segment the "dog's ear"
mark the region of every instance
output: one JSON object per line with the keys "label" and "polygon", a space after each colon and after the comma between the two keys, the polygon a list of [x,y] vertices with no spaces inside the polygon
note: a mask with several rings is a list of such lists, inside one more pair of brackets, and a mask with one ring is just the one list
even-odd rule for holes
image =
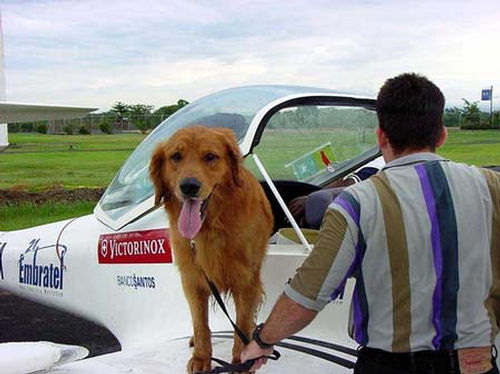
{"label": "dog's ear", "polygon": [[243,160],[240,150],[235,137],[233,131],[228,129],[221,129],[224,137],[224,141],[228,158],[233,181],[237,187],[242,187],[243,183],[241,177],[241,168]]}
{"label": "dog's ear", "polygon": [[164,197],[164,200],[168,200],[170,196],[169,188],[165,185],[167,181],[164,181],[162,172],[165,160],[164,152],[161,144],[155,148],[149,167],[149,172],[150,178],[155,188],[155,205],[159,204]]}

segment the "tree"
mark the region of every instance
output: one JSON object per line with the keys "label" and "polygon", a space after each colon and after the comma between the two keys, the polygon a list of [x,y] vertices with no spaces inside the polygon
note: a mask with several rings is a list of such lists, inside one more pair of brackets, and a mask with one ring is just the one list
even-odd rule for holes
{"label": "tree", "polygon": [[296,111],[296,116],[298,121],[301,125],[301,127],[310,128],[318,127],[319,123],[319,110],[317,106],[299,106]]}
{"label": "tree", "polygon": [[480,112],[477,101],[471,102],[463,98],[464,103],[464,107],[462,111],[463,114],[464,124],[463,128],[476,129],[480,129]]}
{"label": "tree", "polygon": [[446,108],[443,115],[443,120],[444,126],[449,127],[460,127],[461,123],[462,116],[463,114],[461,109],[457,107],[454,107],[450,108]]}
{"label": "tree", "polygon": [[154,106],[142,104],[137,104],[128,106],[128,111],[130,119],[133,125],[139,129],[142,133],[146,133],[148,129],[150,129],[154,127],[153,121],[149,120],[148,122],[148,115],[149,117]]}
{"label": "tree", "polygon": [[179,109],[177,105],[175,104],[173,105],[163,106],[157,109],[154,113],[156,115],[161,115],[163,119],[168,117],[174,113]]}
{"label": "tree", "polygon": [[115,113],[117,118],[117,123],[119,123],[120,129],[123,130],[123,125],[130,111],[130,106],[126,104],[119,101],[115,103],[111,109],[111,111]]}
{"label": "tree", "polygon": [[160,115],[163,119],[167,118],[178,110],[190,103],[189,102],[183,99],[179,99],[176,104],[165,106],[163,106],[157,109],[154,113],[156,115]]}
{"label": "tree", "polygon": [[494,112],[493,113],[493,122],[492,124],[494,129],[500,129],[500,111],[496,111]]}
{"label": "tree", "polygon": [[130,106],[126,104],[119,101],[112,106],[111,110],[121,117],[125,117],[128,113],[130,108]]}
{"label": "tree", "polygon": [[189,104],[189,102],[183,99],[179,99],[177,102],[178,109],[179,109]]}

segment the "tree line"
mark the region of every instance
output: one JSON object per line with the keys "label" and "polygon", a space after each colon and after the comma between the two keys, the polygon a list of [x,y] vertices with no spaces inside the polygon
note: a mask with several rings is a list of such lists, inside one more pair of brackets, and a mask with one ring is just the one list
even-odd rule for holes
{"label": "tree line", "polygon": [[303,106],[288,110],[283,110],[275,114],[268,123],[268,128],[281,129],[329,128],[366,129],[374,129],[377,124],[377,119],[373,112],[365,109],[359,108],[317,107],[318,106]]}
{"label": "tree line", "polygon": [[463,98],[464,104],[462,108],[457,107],[447,108],[445,110],[443,118],[444,125],[448,127],[458,127],[462,129],[500,129],[500,111],[493,111],[490,124],[490,113],[482,111],[479,109],[477,101],[469,101]]}
{"label": "tree line", "polygon": [[[107,113],[104,113],[104,118],[109,119],[104,122],[102,128],[107,126],[122,129],[127,128],[131,125],[138,129],[143,133],[155,128],[160,123],[178,110],[190,103],[183,99],[179,99],[176,104],[162,106],[155,110],[152,105],[138,104],[129,105],[119,101],[115,103]],[[101,127],[101,131],[108,132],[103,130]]]}
{"label": "tree line", "polygon": [[[63,133],[70,134],[76,133],[85,134],[100,132],[107,133],[140,130],[143,134],[153,129],[171,115],[189,103],[185,99],[180,99],[174,104],[162,106],[156,109],[152,105],[140,104],[128,104],[118,101],[107,112],[89,115],[80,119],[9,124],[9,131],[16,132]],[[300,129],[309,128],[358,128],[365,129],[376,128],[377,120],[373,112],[359,108],[320,107],[314,106],[303,106],[290,109],[285,109],[280,111],[273,116],[268,124],[268,128]],[[443,118],[444,125],[448,127],[458,127],[462,129],[500,129],[500,111],[494,111],[490,124],[490,114],[479,109],[477,101],[470,101],[463,99],[464,103],[463,107],[446,108]]]}
{"label": "tree line", "polygon": [[[285,109],[275,114],[270,121],[268,127],[277,129],[282,128],[292,129],[307,128],[359,128],[364,129],[375,128],[377,124],[377,119],[373,112],[358,108],[323,107],[311,106],[305,106],[292,109]],[[490,120],[490,114],[479,109],[477,101],[475,102],[464,99],[464,104],[462,108],[456,107],[446,108],[443,115],[443,122],[446,127],[458,127],[462,129],[500,129],[500,111],[493,112]]]}
{"label": "tree line", "polygon": [[78,133],[79,134],[101,133],[110,134],[115,132],[132,131],[140,130],[143,134],[153,129],[167,118],[178,110],[190,103],[184,99],[180,99],[174,104],[162,106],[156,109],[152,105],[140,104],[127,104],[119,101],[114,104],[109,111],[101,113],[92,113],[83,118],[79,118],[66,120],[56,120],[8,124],[9,132],[33,132],[57,134],[64,133],[70,135]]}

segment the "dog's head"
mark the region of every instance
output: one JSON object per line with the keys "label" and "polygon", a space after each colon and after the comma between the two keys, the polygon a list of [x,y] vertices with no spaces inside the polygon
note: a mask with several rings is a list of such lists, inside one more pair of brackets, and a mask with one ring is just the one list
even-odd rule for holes
{"label": "dog's head", "polygon": [[159,203],[163,197],[164,200],[177,199],[182,205],[178,223],[179,230],[184,237],[193,238],[200,229],[204,214],[211,196],[218,185],[241,187],[240,172],[242,158],[233,132],[228,129],[196,126],[182,129],[178,131],[168,140],[158,145],[154,151],[150,165],[150,176],[155,188],[155,204]]}

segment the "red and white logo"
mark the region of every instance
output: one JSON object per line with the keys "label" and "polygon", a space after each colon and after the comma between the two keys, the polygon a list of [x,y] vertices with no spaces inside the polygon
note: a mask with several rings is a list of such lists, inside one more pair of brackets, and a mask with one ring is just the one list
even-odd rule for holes
{"label": "red and white logo", "polygon": [[101,264],[120,264],[143,263],[172,263],[172,254],[165,228],[152,230],[137,231],[115,234],[106,234],[100,235],[98,243],[98,262]]}

